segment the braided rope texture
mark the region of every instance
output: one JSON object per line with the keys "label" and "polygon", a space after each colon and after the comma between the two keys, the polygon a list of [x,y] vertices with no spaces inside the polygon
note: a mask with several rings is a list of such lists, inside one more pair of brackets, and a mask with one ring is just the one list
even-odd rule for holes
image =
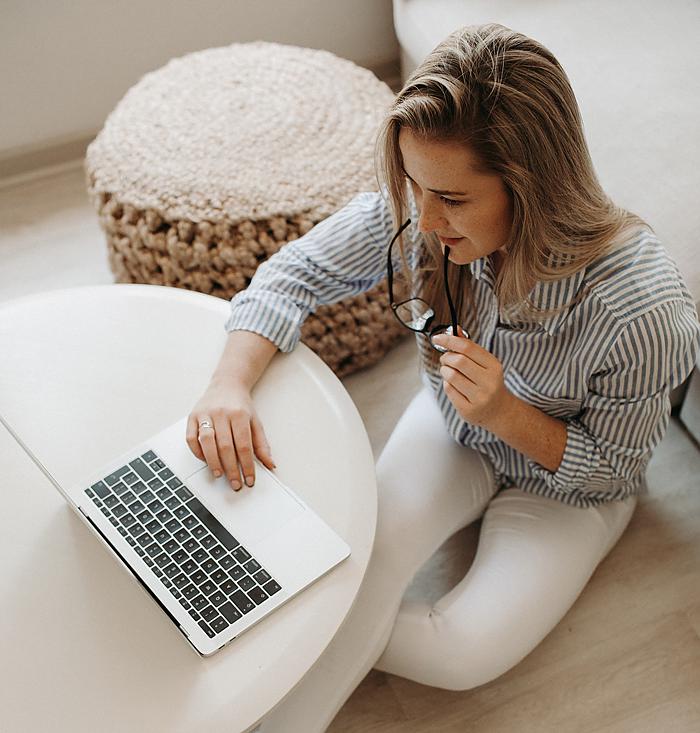
{"label": "braided rope texture", "polygon": [[[85,171],[88,193],[106,237],[110,267],[117,282],[157,284],[195,290],[228,299],[248,285],[260,263],[343,206],[357,193],[377,189],[372,160],[376,130],[393,97],[392,91],[369,71],[326,51],[258,41],[198,51],[172,60],[159,69],[144,75],[121,99],[86,152]],[[302,339],[340,377],[377,362],[404,334],[388,308],[385,280],[376,289],[333,305],[320,307],[302,325]]]}

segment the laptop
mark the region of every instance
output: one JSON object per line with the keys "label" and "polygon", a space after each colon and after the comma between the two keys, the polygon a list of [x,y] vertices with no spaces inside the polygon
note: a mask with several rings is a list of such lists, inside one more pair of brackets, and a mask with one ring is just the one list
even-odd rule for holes
{"label": "laptop", "polygon": [[76,512],[155,601],[198,654],[211,656],[350,556],[350,547],[292,490],[256,459],[256,484],[234,492],[225,476],[216,479],[207,465],[194,456],[185,443],[186,423],[185,417],[107,464],[66,491],[28,449],[29,455],[69,501]]}

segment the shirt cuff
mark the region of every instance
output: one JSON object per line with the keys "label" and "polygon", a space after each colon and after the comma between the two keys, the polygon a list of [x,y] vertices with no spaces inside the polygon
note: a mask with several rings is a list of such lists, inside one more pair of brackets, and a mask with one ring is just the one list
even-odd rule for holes
{"label": "shirt cuff", "polygon": [[258,297],[244,291],[231,298],[231,312],[225,323],[225,330],[229,332],[237,330],[242,330],[254,332],[266,338],[276,345],[281,352],[289,352],[293,350],[301,338],[301,326],[305,317],[298,307],[282,296],[267,292]]}

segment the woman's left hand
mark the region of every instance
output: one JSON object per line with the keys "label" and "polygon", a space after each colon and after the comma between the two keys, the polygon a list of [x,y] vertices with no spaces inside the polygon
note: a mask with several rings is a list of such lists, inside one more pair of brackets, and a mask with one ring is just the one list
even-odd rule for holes
{"label": "woman's left hand", "polygon": [[450,350],[440,357],[440,370],[446,395],[461,417],[469,423],[483,427],[494,432],[490,426],[495,425],[510,406],[513,396],[505,386],[502,366],[499,360],[488,351],[465,336],[460,327],[459,336],[445,335],[434,337],[435,343]]}

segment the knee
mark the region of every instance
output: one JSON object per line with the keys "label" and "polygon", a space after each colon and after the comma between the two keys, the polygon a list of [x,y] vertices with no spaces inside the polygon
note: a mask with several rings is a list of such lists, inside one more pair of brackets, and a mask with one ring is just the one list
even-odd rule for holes
{"label": "knee", "polygon": [[433,609],[430,614],[430,619],[435,631],[436,642],[435,647],[437,657],[440,661],[439,668],[434,671],[436,679],[431,684],[444,689],[454,691],[467,691],[488,683],[501,676],[514,667],[535,647],[538,641],[524,639],[518,632],[517,624],[500,623],[497,618],[470,623],[466,618],[456,625],[453,620]]}

